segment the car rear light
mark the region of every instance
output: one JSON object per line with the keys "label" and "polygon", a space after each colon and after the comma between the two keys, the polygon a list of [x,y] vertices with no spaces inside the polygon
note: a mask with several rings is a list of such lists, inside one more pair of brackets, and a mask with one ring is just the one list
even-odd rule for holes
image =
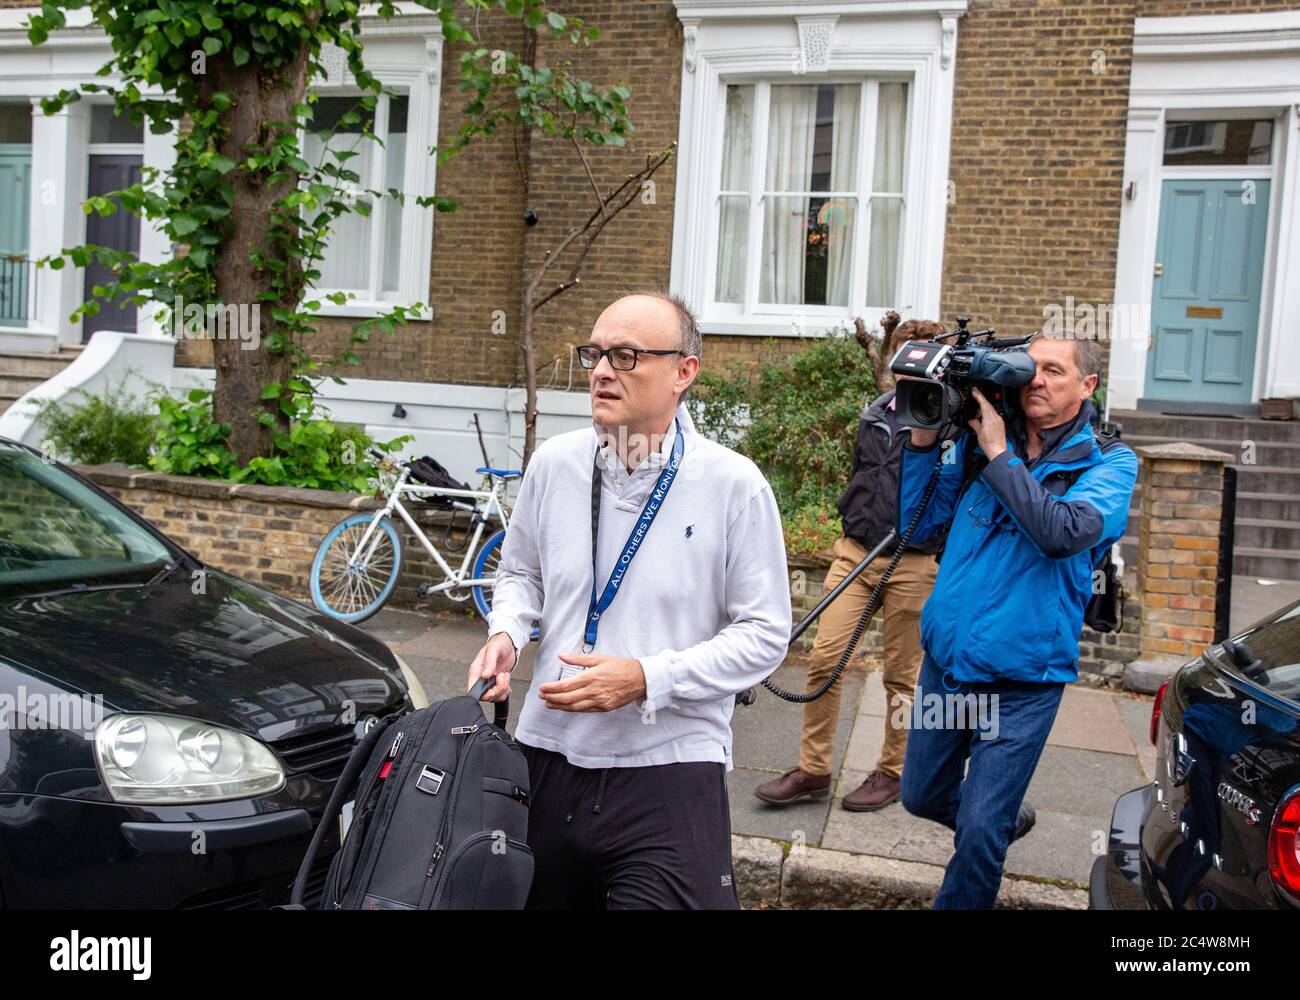
{"label": "car rear light", "polygon": [[1268,838],[1268,858],[1270,873],[1276,887],[1293,904],[1300,905],[1300,786],[1295,786],[1283,797],[1275,811]]}
{"label": "car rear light", "polygon": [[1163,702],[1169,682],[1169,678],[1161,683],[1154,699],[1149,731],[1149,738],[1152,745],[1156,745]]}

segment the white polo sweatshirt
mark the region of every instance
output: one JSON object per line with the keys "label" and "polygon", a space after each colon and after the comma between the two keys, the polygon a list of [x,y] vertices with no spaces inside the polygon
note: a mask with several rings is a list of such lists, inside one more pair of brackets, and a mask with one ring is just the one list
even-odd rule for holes
{"label": "white polo sweatshirt", "polygon": [[[506,630],[519,651],[527,644],[534,620],[540,620],[540,642],[532,684],[521,709],[516,734],[523,743],[559,752],[576,766],[595,768],[656,765],[692,761],[716,761],[732,767],[730,720],[736,694],[760,682],[781,663],[788,649],[792,612],[780,516],[770,487],[752,460],[698,435],[685,406],[680,405],[674,426],[680,426],[685,450],[678,474],[622,581],[615,600],[601,616],[594,653],[640,659],[646,679],[646,699],[609,712],[571,712],[547,708],[537,692],[539,684],[561,679],[560,653],[580,653],[592,589],[591,478],[600,425],[551,437],[536,450],[524,477],[503,546],[488,624],[489,635]],[[597,594],[601,592],[672,450],[676,431],[670,430],[660,452],[651,452],[630,476],[612,448],[601,446],[602,494],[597,561]]]}

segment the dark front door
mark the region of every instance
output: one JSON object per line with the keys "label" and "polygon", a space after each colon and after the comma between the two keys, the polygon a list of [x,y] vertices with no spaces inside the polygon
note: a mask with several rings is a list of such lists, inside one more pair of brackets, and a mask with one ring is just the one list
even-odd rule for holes
{"label": "dark front door", "polygon": [[[88,196],[101,196],[139,182],[141,177],[142,156],[134,154],[96,154],[89,157]],[[140,219],[136,216],[120,210],[104,217],[92,212],[87,218],[87,244],[103,246],[138,254],[140,242]],[[88,342],[94,332],[103,329],[134,333],[136,329],[136,307],[120,299],[112,302],[101,301],[98,314],[83,316],[83,342]],[[86,268],[84,292],[86,302],[93,298],[93,286],[109,283],[113,275],[96,260]]]}

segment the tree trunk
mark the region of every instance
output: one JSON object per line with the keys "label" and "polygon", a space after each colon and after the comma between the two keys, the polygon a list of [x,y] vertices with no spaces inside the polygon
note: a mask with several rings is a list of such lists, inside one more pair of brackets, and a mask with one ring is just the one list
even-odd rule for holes
{"label": "tree trunk", "polygon": [[[246,341],[234,336],[213,340],[216,381],[214,419],[230,424],[228,445],[241,465],[256,457],[271,454],[274,432],[288,430],[288,419],[279,408],[279,399],[261,400],[264,385],[285,382],[292,376],[292,358],[286,352],[269,350],[265,341],[277,325],[270,314],[276,307],[292,312],[299,308],[304,284],[299,260],[286,255],[269,231],[275,202],[291,193],[299,182],[298,173],[286,169],[283,178],[269,185],[263,173],[237,169],[229,175],[235,189],[225,237],[217,248],[216,297],[222,305],[246,306],[257,334]],[[294,121],[293,105],[303,102],[307,84],[307,51],[305,46],[292,64],[260,71],[247,64],[237,68],[228,57],[209,60],[205,91],[225,91],[234,101],[222,121],[229,129],[218,151],[242,166],[249,148],[269,149],[277,138],[272,123]],[[272,288],[273,274],[253,263],[256,256],[282,262],[284,286],[277,300],[263,300],[261,296]],[[272,415],[272,426],[265,426],[258,418],[263,412]]]}

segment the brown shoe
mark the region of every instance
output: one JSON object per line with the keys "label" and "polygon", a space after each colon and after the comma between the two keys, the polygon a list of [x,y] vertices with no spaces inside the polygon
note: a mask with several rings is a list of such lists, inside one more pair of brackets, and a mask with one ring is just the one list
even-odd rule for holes
{"label": "brown shoe", "polygon": [[780,778],[769,781],[755,789],[756,796],[765,802],[776,805],[788,805],[802,800],[826,798],[830,793],[831,775],[812,775],[797,767],[786,772]]}
{"label": "brown shoe", "polygon": [[888,806],[899,799],[900,791],[900,780],[879,771],[872,771],[861,786],[843,798],[841,807],[850,811],[874,811]]}

